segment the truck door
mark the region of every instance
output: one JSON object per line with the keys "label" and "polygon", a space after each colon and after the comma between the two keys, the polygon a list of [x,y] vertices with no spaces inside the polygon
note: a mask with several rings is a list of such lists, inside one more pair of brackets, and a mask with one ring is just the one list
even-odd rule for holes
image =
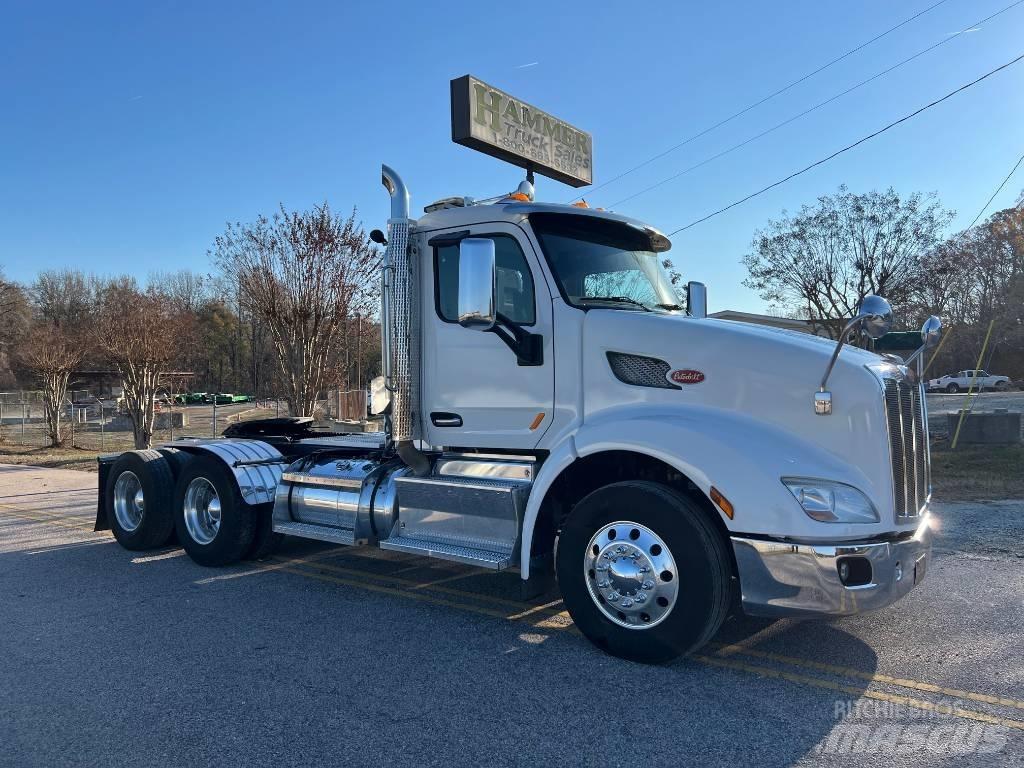
{"label": "truck door", "polygon": [[[423,322],[421,358],[423,418],[426,440],[432,445],[521,450],[535,447],[551,421],[554,393],[551,296],[537,255],[520,228],[509,223],[493,223],[426,234],[421,307]],[[466,237],[485,237],[495,241],[496,263],[496,299],[498,311],[527,331],[543,336],[543,359],[540,365],[519,365],[515,354],[496,334],[463,328],[457,321],[459,270],[459,242]]]}

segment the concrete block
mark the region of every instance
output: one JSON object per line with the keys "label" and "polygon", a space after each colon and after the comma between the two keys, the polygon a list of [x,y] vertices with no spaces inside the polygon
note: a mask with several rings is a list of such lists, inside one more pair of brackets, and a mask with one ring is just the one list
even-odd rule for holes
{"label": "concrete block", "polygon": [[[1000,409],[994,412],[970,412],[965,415],[959,434],[958,443],[967,444],[1013,444],[1021,442],[1021,413]],[[961,413],[947,413],[947,424],[950,437],[955,436]]]}

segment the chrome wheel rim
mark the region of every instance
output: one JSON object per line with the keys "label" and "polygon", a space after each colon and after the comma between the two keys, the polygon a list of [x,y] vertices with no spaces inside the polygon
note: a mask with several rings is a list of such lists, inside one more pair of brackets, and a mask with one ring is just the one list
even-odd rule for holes
{"label": "chrome wheel rim", "polygon": [[646,526],[631,521],[619,521],[604,526],[595,533],[588,545],[584,565],[584,575],[590,596],[603,615],[614,623],[627,629],[644,630],[656,626],[671,613],[679,592],[678,574],[673,556],[664,541]]}
{"label": "chrome wheel rim", "polygon": [[192,539],[200,544],[208,544],[214,540],[218,533],[221,521],[221,504],[218,493],[210,481],[203,477],[196,477],[190,482],[185,494],[183,507],[185,526]]}
{"label": "chrome wheel rim", "polygon": [[145,500],[140,480],[136,474],[130,471],[125,471],[120,474],[115,482],[113,494],[113,503],[115,516],[120,527],[127,532],[135,531],[141,523],[144,514]]}

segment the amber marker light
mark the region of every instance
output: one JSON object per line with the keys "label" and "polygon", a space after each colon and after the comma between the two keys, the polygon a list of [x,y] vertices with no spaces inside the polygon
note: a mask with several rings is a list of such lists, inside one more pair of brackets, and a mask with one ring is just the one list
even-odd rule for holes
{"label": "amber marker light", "polygon": [[730,501],[724,497],[718,489],[712,486],[710,490],[710,496],[712,500],[730,520],[734,518],[734,508]]}

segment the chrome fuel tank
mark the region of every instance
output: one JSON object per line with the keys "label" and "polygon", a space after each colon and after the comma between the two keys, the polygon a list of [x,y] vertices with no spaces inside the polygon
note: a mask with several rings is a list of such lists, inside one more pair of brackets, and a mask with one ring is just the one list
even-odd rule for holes
{"label": "chrome fuel tank", "polygon": [[274,511],[275,530],[292,523],[326,527],[350,534],[352,543],[366,543],[389,535],[394,519],[394,494],[390,476],[405,473],[402,465],[392,462],[382,464],[374,460],[333,457],[295,462],[283,474],[276,493]]}

